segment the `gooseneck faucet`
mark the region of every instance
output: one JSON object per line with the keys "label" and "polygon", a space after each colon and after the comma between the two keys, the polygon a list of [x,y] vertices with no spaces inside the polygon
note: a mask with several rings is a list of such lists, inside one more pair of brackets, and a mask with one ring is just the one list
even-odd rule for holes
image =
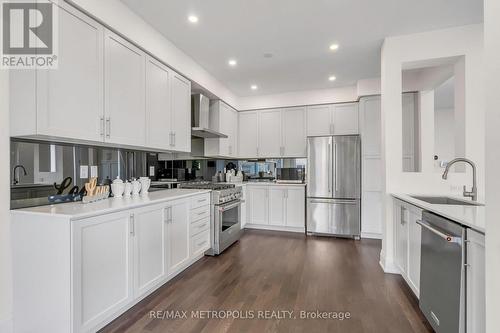
{"label": "gooseneck faucet", "polygon": [[20,168],[23,170],[24,174],[24,176],[27,176],[27,172],[24,166],[22,165],[15,165],[13,169],[13,178],[12,185],[17,185],[19,183],[19,179],[17,179],[16,174],[17,169]]}
{"label": "gooseneck faucet", "polygon": [[452,165],[458,162],[463,162],[468,164],[472,167],[473,173],[473,180],[472,191],[470,191],[470,192],[466,190],[466,186],[464,184],[463,191],[463,196],[466,197],[471,197],[473,201],[477,201],[477,188],[476,171],[476,167],[475,163],[470,160],[466,158],[456,158],[448,162],[448,163],[442,176],[442,178],[446,180],[447,179],[449,170]]}

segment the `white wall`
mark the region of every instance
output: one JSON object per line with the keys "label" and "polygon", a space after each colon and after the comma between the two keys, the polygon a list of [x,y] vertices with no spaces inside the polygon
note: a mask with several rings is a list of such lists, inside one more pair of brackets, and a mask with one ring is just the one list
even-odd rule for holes
{"label": "white wall", "polygon": [[[402,90],[402,77],[401,73],[403,64],[431,59],[465,56],[465,108],[466,112],[465,131],[466,142],[465,147],[465,155],[477,163],[479,192],[480,199],[484,199],[485,188],[484,154],[484,103],[482,55],[483,45],[483,25],[472,25],[466,26],[409,35],[386,38],[383,45],[381,61],[382,149],[383,168],[385,172],[384,236],[381,257],[381,264],[388,271],[392,271],[394,251],[393,245],[392,200],[390,193],[400,192],[407,193],[449,193],[454,194],[459,193],[463,184],[471,185],[470,170],[465,174],[451,174],[448,181],[442,181],[440,173],[435,173],[433,169],[419,173],[402,173],[402,155],[402,102],[401,98]],[[433,157],[425,155],[421,165],[427,165],[427,159]]]}
{"label": "white wall", "polygon": [[10,155],[9,132],[9,122],[8,97],[9,93],[8,80],[8,71],[4,70],[0,70],[0,151],[2,155],[0,159],[0,333],[11,332],[12,292],[11,267],[10,238],[10,186],[9,182],[10,178],[10,166],[9,161]]}
{"label": "white wall", "polygon": [[434,148],[435,153],[439,156],[439,161],[449,161],[455,157],[455,131],[454,108],[447,108],[445,109],[435,109],[434,112],[435,117],[434,128],[434,142],[435,140]]}
{"label": "white wall", "polygon": [[155,29],[118,0],[65,0],[75,5],[118,32],[131,41],[135,43],[174,69],[211,92],[227,103],[233,106],[237,106],[236,96],[226,87],[216,79],[190,57],[178,48]]}
{"label": "white wall", "polygon": [[487,231],[486,238],[486,325],[488,333],[497,333],[500,326],[500,225],[500,179],[499,175],[500,165],[500,81],[500,0],[485,0],[485,45],[486,85],[486,148],[487,152],[486,161],[486,177],[487,181],[486,188],[487,205],[486,216],[486,227]]}
{"label": "white wall", "polygon": [[325,89],[306,91],[290,92],[278,94],[262,95],[238,98],[238,111],[248,110],[270,108],[285,107],[305,105],[322,104],[348,102],[356,101],[358,98],[356,88],[356,86],[348,86],[346,87],[342,87],[329,89]]}

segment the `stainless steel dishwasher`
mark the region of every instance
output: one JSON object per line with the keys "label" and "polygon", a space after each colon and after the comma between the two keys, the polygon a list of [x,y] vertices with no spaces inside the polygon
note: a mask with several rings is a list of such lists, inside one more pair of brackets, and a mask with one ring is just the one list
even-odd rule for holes
{"label": "stainless steel dishwasher", "polygon": [[433,328],[438,333],[465,333],[465,249],[463,245],[467,229],[454,222],[425,210],[422,215],[422,220],[416,222],[422,226],[421,239],[421,261],[420,284],[420,308]]}

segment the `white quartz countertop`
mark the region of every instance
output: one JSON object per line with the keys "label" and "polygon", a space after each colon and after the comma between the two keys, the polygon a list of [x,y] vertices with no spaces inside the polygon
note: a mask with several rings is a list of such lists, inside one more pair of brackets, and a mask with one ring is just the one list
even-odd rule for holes
{"label": "white quartz countertop", "polygon": [[246,184],[249,186],[285,186],[289,187],[290,186],[304,187],[307,185],[304,183],[287,183],[267,182],[256,182],[248,181],[250,182],[245,182],[242,184]]}
{"label": "white quartz countertop", "polygon": [[148,193],[146,196],[125,197],[119,198],[111,198],[91,203],[85,204],[81,202],[64,203],[44,206],[26,208],[15,210],[11,210],[11,214],[38,214],[60,216],[66,216],[73,220],[77,220],[100,215],[136,208],[179,199],[210,192],[210,190],[192,189],[167,189]]}
{"label": "white quartz countertop", "polygon": [[[475,230],[484,234],[486,230],[485,217],[485,213],[486,207],[484,206],[449,205],[435,204],[431,204],[414,198],[407,194],[393,193],[392,196],[398,199],[423,209],[439,215]],[[455,198],[458,200],[462,200],[462,198]],[[453,196],[449,196],[450,198],[454,198]]]}

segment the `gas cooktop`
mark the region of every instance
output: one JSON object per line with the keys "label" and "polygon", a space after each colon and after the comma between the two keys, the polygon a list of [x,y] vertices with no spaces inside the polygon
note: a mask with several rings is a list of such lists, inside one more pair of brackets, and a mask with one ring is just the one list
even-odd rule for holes
{"label": "gas cooktop", "polygon": [[236,184],[220,183],[214,183],[206,181],[199,181],[195,182],[188,182],[180,183],[177,188],[194,189],[208,189],[212,190],[217,191],[234,188]]}

